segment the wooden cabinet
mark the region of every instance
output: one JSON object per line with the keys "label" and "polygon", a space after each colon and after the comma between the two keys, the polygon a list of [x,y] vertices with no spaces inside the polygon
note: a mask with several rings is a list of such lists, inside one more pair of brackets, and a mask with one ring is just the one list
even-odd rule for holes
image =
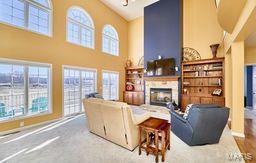
{"label": "wooden cabinet", "polygon": [[185,110],[188,104],[213,104],[218,105],[224,107],[225,105],[225,98],[223,97],[206,97],[194,96],[186,95],[182,95],[182,101],[181,105],[182,111],[186,111]]}
{"label": "wooden cabinet", "polygon": [[124,92],[124,101],[128,104],[132,104],[133,102],[133,93],[129,92]]}
{"label": "wooden cabinet", "polygon": [[124,94],[124,102],[125,102],[130,105],[136,105],[138,106],[144,104],[144,92],[139,92],[125,91]]}
{"label": "wooden cabinet", "polygon": [[214,97],[213,99],[213,103],[220,106],[225,106],[225,99],[220,97]]}
{"label": "wooden cabinet", "polygon": [[195,97],[191,96],[190,99],[190,104],[200,104],[200,97]]}
{"label": "wooden cabinet", "polygon": [[201,97],[200,99],[200,103],[203,104],[213,104],[213,98],[209,97]]}
{"label": "wooden cabinet", "polygon": [[182,110],[186,110],[185,109],[188,104],[190,104],[190,97],[187,95],[182,95],[182,96],[181,106]]}

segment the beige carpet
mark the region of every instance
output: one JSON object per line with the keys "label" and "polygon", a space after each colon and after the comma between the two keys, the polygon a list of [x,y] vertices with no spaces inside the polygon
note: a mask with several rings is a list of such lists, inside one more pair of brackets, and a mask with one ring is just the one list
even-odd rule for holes
{"label": "beige carpet", "polygon": [[[148,156],[143,152],[141,156],[138,155],[138,149],[135,149],[135,151],[131,152],[121,147],[103,139],[89,132],[87,128],[87,124],[84,116],[79,116],[72,119],[66,120],[53,124],[48,127],[42,126],[28,130],[6,137],[0,137],[0,162],[5,159],[6,162],[21,163],[52,163],[50,162],[59,163],[135,163],[150,163],[155,161],[153,156]],[[171,139],[171,150],[167,152],[166,162],[171,163],[219,163],[231,162],[227,156],[231,153],[239,153],[239,150],[231,134],[230,130],[226,128],[222,136],[219,144],[194,147],[189,147],[178,138],[172,134]]]}

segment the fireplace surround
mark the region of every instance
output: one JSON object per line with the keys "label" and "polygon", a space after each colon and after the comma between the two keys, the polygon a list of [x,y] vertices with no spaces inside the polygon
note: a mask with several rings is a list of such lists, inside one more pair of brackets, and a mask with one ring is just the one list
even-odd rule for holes
{"label": "fireplace surround", "polygon": [[[169,96],[173,102],[174,100],[177,105],[179,102],[179,94],[178,96],[179,89],[178,91],[179,87],[178,85],[179,77],[177,76],[166,76],[164,77],[144,77],[145,83],[145,104],[148,105],[155,105],[154,103],[150,102],[151,100],[151,90],[154,89],[160,89],[171,90],[171,96]],[[162,104],[161,106],[163,106]]]}
{"label": "fireplace surround", "polygon": [[150,88],[150,105],[166,106],[168,102],[172,102],[172,89],[170,88]]}

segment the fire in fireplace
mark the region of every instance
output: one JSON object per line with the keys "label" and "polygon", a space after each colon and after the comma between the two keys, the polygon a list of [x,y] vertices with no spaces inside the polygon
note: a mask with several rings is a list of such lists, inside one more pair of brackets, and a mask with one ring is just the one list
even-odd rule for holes
{"label": "fire in fireplace", "polygon": [[168,88],[150,88],[150,105],[165,106],[166,106],[168,102],[172,102],[172,89]]}

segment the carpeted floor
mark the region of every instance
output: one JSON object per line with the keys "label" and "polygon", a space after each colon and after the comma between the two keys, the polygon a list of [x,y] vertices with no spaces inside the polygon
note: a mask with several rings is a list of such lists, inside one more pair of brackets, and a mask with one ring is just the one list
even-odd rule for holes
{"label": "carpeted floor", "polygon": [[[83,163],[150,163],[155,161],[153,156],[148,156],[143,152],[141,156],[138,155],[138,147],[132,152],[99,137],[89,132],[87,128],[87,123],[83,114],[70,119],[65,119],[54,123],[33,128],[5,137],[0,137],[0,163],[4,162],[23,163]],[[182,163],[186,162],[193,163],[230,163],[229,154],[239,153],[239,150],[231,134],[230,130],[226,128],[222,136],[219,144],[194,147],[189,147],[173,134],[171,136],[171,150],[167,152],[166,158],[166,162],[171,163]]]}

